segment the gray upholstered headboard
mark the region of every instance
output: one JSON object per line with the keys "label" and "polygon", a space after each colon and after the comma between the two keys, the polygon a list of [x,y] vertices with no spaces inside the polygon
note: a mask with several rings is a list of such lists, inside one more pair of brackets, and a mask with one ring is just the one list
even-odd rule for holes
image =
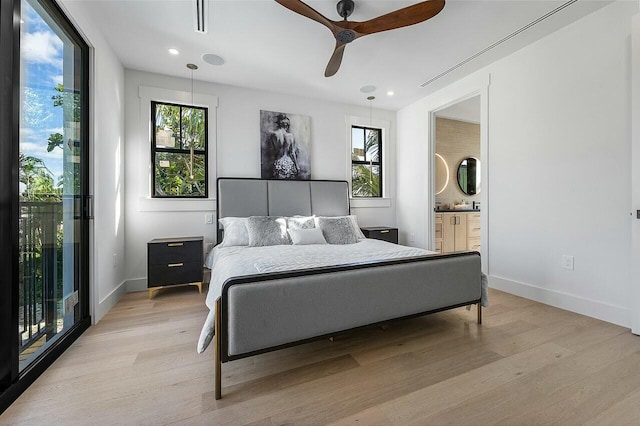
{"label": "gray upholstered headboard", "polygon": [[[347,181],[317,180],[294,181],[288,180],[275,180],[244,178],[232,178],[222,177],[217,179],[217,218],[230,217],[311,215],[326,216],[339,216],[348,215],[350,211],[348,185]],[[221,241],[221,231],[218,223],[218,241]]]}

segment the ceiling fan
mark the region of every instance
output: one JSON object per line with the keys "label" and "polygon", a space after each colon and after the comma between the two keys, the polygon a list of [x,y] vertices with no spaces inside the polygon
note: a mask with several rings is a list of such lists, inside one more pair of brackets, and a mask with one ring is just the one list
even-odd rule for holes
{"label": "ceiling fan", "polygon": [[363,22],[347,21],[354,9],[355,5],[353,0],[340,0],[337,4],[338,14],[344,19],[340,21],[333,21],[327,18],[300,0],[275,0],[281,5],[295,12],[322,24],[331,30],[336,40],[336,45],[325,71],[325,77],[333,76],[339,70],[346,45],[356,39],[366,35],[412,25],[425,21],[436,15],[444,8],[445,0],[429,0],[418,3]]}

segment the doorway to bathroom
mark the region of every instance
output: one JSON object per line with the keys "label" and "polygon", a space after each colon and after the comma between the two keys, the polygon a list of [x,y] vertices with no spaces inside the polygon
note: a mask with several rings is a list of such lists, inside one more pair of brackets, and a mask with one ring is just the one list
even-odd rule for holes
{"label": "doorway to bathroom", "polygon": [[482,230],[481,221],[483,184],[482,179],[483,160],[481,153],[481,98],[479,94],[451,104],[434,112],[432,118],[434,125],[433,139],[434,189],[433,208],[434,212],[433,247],[435,251],[443,253],[466,250],[482,251],[481,236]]}

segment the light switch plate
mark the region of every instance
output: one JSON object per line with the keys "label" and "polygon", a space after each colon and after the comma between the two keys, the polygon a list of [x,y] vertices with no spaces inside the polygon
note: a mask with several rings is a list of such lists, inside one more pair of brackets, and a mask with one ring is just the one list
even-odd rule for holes
{"label": "light switch plate", "polygon": [[564,269],[573,270],[574,268],[574,258],[573,256],[563,255],[562,258],[562,266]]}

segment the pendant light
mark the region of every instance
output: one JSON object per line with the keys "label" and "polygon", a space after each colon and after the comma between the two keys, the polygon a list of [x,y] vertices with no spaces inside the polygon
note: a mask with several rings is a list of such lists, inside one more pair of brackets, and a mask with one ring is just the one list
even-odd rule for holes
{"label": "pendant light", "polygon": [[[186,66],[191,72],[191,106],[195,105],[194,104],[194,70],[198,70],[198,66],[192,63],[188,63]],[[194,178],[193,170],[194,168],[194,150],[193,141],[190,141],[190,158],[189,177],[192,181]]]}

